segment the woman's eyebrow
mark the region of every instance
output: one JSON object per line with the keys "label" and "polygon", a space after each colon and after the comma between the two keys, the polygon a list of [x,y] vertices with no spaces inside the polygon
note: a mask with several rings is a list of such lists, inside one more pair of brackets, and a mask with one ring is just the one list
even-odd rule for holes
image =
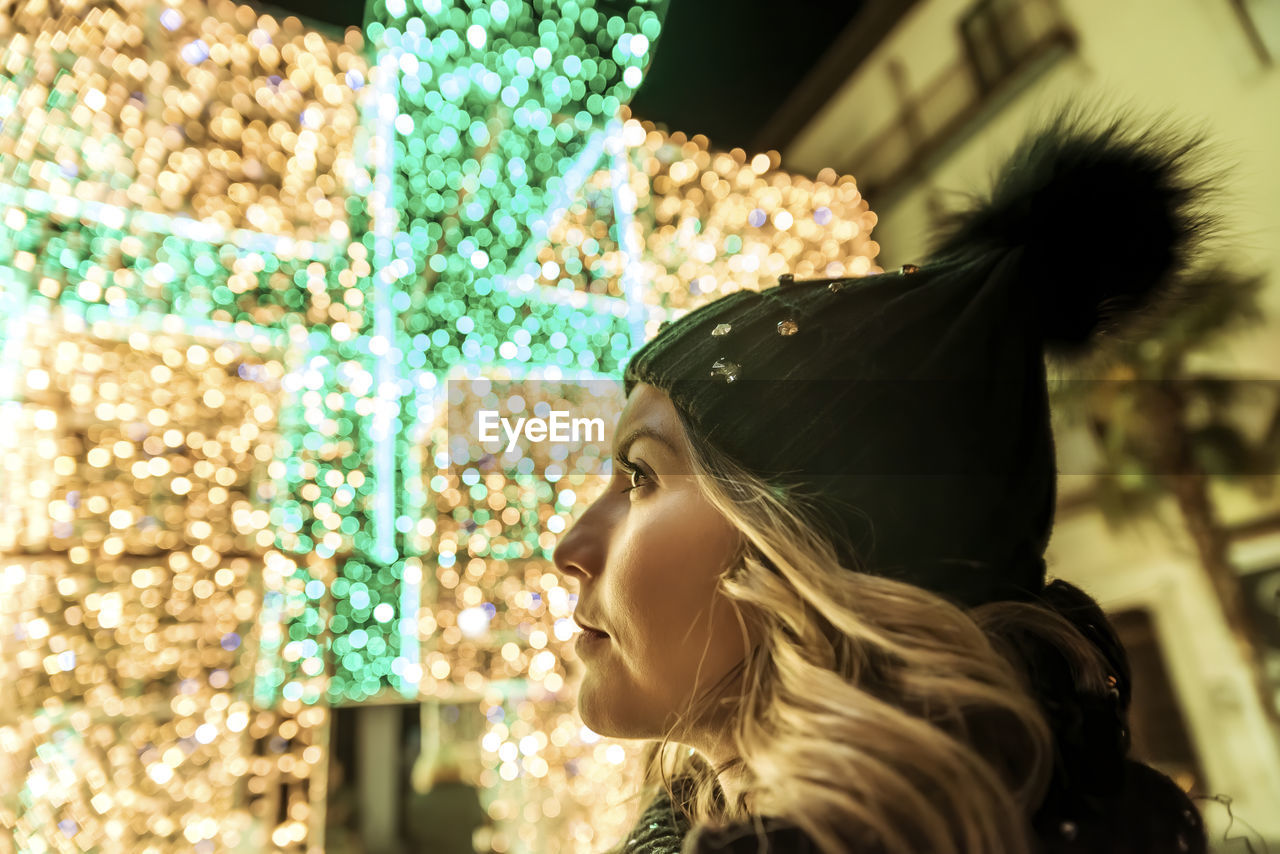
{"label": "woman's eyebrow", "polygon": [[648,426],[641,426],[631,431],[619,444],[615,454],[621,456],[625,456],[633,443],[641,438],[649,438],[667,447],[672,454],[678,455],[678,451],[670,440],[656,429]]}

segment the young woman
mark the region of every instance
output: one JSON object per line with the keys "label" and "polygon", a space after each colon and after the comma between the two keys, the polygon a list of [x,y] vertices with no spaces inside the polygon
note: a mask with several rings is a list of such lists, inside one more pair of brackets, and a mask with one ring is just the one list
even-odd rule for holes
{"label": "young woman", "polygon": [[878,852],[882,854],[1029,854],[1033,852],[1204,852],[1206,839],[1195,806],[1167,777],[1127,757],[1129,676],[1125,654],[1101,609],[1087,594],[1059,579],[1046,584],[1043,554],[1052,526],[1057,483],[1044,362],[1094,353],[1093,341],[1149,321],[1179,292],[1175,276],[1206,224],[1184,166],[1195,145],[1114,125],[1088,130],[1065,114],[1018,148],[989,198],[959,217],[923,265],[856,279],[781,281],[777,287],[731,293],[666,326],[629,361],[611,484],[560,540],[555,565],[579,583],[580,714],[588,727],[610,737],[651,739],[649,805],[620,849],[631,852]]}

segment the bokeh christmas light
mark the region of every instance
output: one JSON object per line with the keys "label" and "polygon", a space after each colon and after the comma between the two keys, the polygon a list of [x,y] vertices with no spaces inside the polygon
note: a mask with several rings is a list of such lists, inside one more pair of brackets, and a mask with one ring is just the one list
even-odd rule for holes
{"label": "bokeh christmas light", "polygon": [[664,320],[737,287],[767,288],[779,276],[875,273],[874,216],[847,175],[790,176],[773,153],[726,152],[630,118],[626,108],[660,35],[664,3],[497,2],[475,9],[441,0],[371,2],[364,31],[326,32],[230,3],[137,0],[120,4],[23,4],[0,23],[0,310],[0,396],[4,489],[0,504],[0,676],[18,698],[0,713],[0,771],[16,784],[0,796],[0,824],[28,851],[322,850],[330,707],[390,698],[475,703],[488,723],[480,743],[486,806],[498,824],[495,851],[596,851],[624,832],[638,745],[603,739],[583,727],[575,707],[574,597],[549,561],[558,537],[603,485],[600,454],[530,459],[512,472],[448,431],[448,413],[486,400],[485,381],[553,380],[545,396],[524,404],[616,416],[619,372],[627,356]]}

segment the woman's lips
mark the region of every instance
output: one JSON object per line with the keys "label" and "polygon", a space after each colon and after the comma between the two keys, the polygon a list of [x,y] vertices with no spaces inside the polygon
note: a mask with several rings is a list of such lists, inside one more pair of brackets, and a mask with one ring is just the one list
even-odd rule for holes
{"label": "woman's lips", "polygon": [[574,622],[577,626],[585,631],[593,631],[601,634],[608,635],[603,630],[595,627],[590,624],[577,619],[575,615]]}
{"label": "woman's lips", "polygon": [[575,650],[580,652],[591,649],[597,648],[609,640],[609,636],[603,632],[595,629],[585,628],[578,637],[575,642]]}

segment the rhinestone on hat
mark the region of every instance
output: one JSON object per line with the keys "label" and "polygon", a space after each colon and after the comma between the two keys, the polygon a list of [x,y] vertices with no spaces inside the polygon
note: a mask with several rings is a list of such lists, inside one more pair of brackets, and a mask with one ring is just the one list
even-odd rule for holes
{"label": "rhinestone on hat", "polygon": [[724,335],[731,331],[732,328],[731,324],[725,323],[721,323],[714,327],[711,333],[712,336],[719,337]]}
{"label": "rhinestone on hat", "polygon": [[793,319],[787,319],[777,323],[777,333],[783,336],[790,336],[798,333],[798,325]]}
{"label": "rhinestone on hat", "polygon": [[845,283],[843,280],[838,280],[830,283],[827,287],[831,293],[837,293],[844,289]]}
{"label": "rhinestone on hat", "polygon": [[739,365],[722,357],[712,365],[711,376],[715,377],[718,376],[723,378],[725,382],[732,383],[737,377],[740,369]]}
{"label": "rhinestone on hat", "polygon": [[781,274],[778,279],[778,284],[782,286],[794,284],[795,279],[793,274]]}
{"label": "rhinestone on hat", "polygon": [[905,264],[900,267],[900,272],[904,274],[910,274],[918,272],[920,268],[914,264]]}

